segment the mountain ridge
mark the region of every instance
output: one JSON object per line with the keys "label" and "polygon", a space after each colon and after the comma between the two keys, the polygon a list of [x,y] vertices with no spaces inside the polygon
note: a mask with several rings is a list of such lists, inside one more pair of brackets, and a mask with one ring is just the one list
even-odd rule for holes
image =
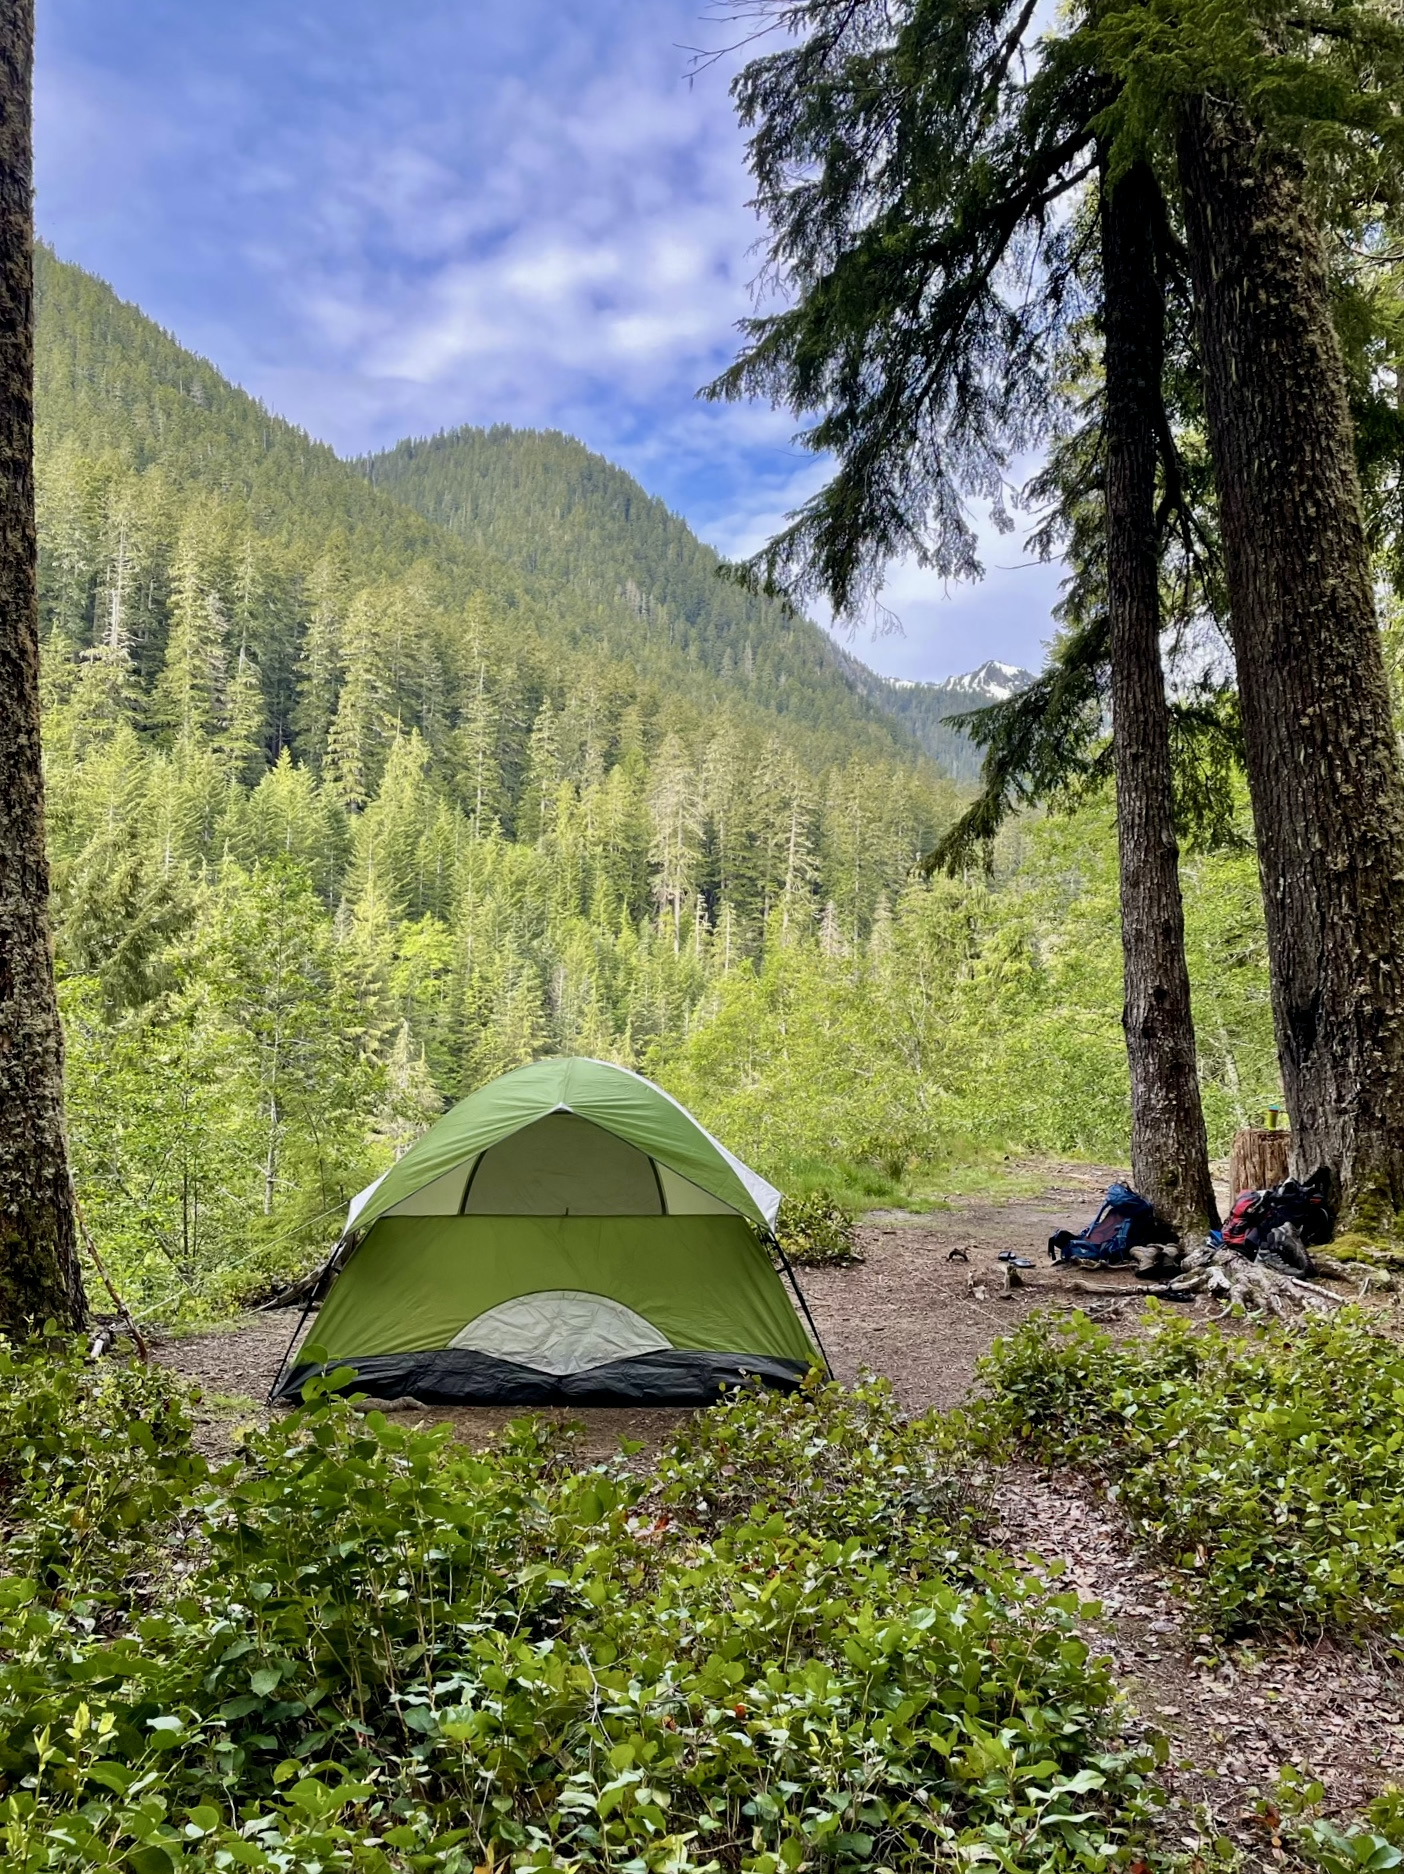
{"label": "mountain ridge", "polygon": [[951,719],[1005,699],[1032,684],[1036,673],[990,658],[973,670],[935,682],[882,677],[854,658],[848,661],[855,681],[876,703],[905,726],[922,750],[957,784],[972,785],[979,781],[983,753]]}
{"label": "mountain ridge", "polygon": [[[346,459],[236,385],[105,284],[41,246],[36,256],[38,459],[47,540],[76,521],[45,498],[55,467],[77,455],[109,466],[83,475],[109,482],[114,461],[136,474],[203,487],[213,502],[238,503],[244,523],[277,555],[299,531],[321,534],[357,578],[426,568],[442,601],[455,606],[483,594],[549,662],[564,653],[655,688],[665,710],[672,698],[704,713],[724,703],[808,745],[819,767],[842,751],[929,758],[955,779],[974,779],[979,756],[943,719],[994,697],[989,680],[1028,675],[993,661],[937,684],[885,680],[840,647],[817,624],[720,577],[721,557],[625,470],[563,431],[467,425]],[[296,647],[286,633],[253,646],[264,687],[270,756],[295,739]],[[77,655],[89,655],[101,577],[58,605]],[[149,624],[136,630],[137,682],[149,690],[155,681],[160,632]],[[72,581],[46,548],[43,575],[51,611],[56,587]]]}
{"label": "mountain ridge", "polygon": [[[587,606],[601,636],[625,631],[632,655],[648,657],[661,637],[725,682],[768,680],[778,693],[777,710],[788,714],[787,687],[798,684],[811,711],[819,714],[841,686],[865,721],[881,720],[910,747],[916,745],[895,713],[851,678],[850,661],[817,624],[776,601],[758,597],[722,576],[723,560],[689,525],[616,463],[561,430],[466,424],[354,459],[353,465],[371,483],[474,548],[505,564],[546,603],[566,585]],[[617,570],[626,561],[632,572],[621,584]],[[523,515],[535,523],[524,532]]]}
{"label": "mountain ridge", "polygon": [[[904,726],[854,685],[820,628],[709,577],[699,598],[698,567],[716,556],[620,469],[572,443],[606,485],[626,489],[663,539],[656,557],[671,584],[661,604],[643,581],[581,582],[542,552],[497,554],[437,522],[241,389],[101,281],[40,246],[36,253],[38,468],[45,546],[41,575],[52,614],[58,591],[73,585],[52,542],[75,529],[87,538],[72,551],[98,569],[56,603],[77,656],[92,644],[103,579],[100,509],[123,474],[198,489],[274,561],[295,557],[294,536],[338,557],[352,582],[420,574],[451,609],[485,599],[522,640],[539,644],[545,667],[564,656],[599,663],[603,683],[640,683],[655,693],[654,713],[681,702],[704,715],[722,703],[805,743],[819,766],[846,748],[899,757],[920,753]],[[266,694],[270,755],[297,739],[291,708],[297,647],[290,629],[253,647]],[[148,691],[158,674],[163,626],[157,620],[136,630],[136,681]],[[306,570],[284,567],[293,610]],[[536,517],[519,514],[519,533],[547,538]],[[91,495],[72,495],[70,468]],[[514,495],[505,487],[497,504],[504,513]]]}

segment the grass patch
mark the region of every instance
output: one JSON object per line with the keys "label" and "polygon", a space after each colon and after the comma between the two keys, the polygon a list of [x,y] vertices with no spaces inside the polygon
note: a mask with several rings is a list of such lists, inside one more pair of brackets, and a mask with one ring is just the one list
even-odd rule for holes
{"label": "grass patch", "polygon": [[[991,1152],[968,1157],[954,1159],[920,1188],[933,1194],[941,1193],[941,1202],[960,1197],[975,1196],[997,1203],[1042,1195],[1050,1185],[1050,1162],[1010,1153]],[[1100,1200],[1100,1192],[1089,1190],[1086,1196],[1089,1218]]]}
{"label": "grass patch", "polygon": [[[974,1195],[998,1203],[1041,1194],[1048,1188],[1050,1163],[999,1148],[954,1143],[927,1159],[912,1163],[898,1175],[871,1162],[837,1158],[830,1160],[809,1157],[765,1165],[765,1174],[793,1200],[824,1196],[856,1217],[875,1209],[900,1209],[922,1214],[949,1208],[952,1199]],[[1089,1215],[1096,1206],[1098,1193],[1088,1191]]]}
{"label": "grass patch", "polygon": [[791,1200],[804,1200],[821,1194],[852,1214],[879,1207],[901,1205],[907,1201],[908,1187],[904,1180],[892,1176],[873,1165],[845,1160],[824,1160],[805,1158],[767,1172]]}

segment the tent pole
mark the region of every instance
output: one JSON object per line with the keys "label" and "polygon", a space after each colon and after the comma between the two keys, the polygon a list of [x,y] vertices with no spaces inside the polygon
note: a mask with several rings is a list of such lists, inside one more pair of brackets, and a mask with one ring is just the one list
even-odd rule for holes
{"label": "tent pole", "polygon": [[289,1342],[267,1394],[266,1403],[271,1404],[282,1381],[293,1351],[312,1311],[324,1292],[326,1281],[348,1239],[343,1236],[334,1246],[311,1288],[308,1299],[296,1324]]}
{"label": "tent pole", "polygon": [[824,1363],[827,1375],[831,1379],[835,1378],[834,1371],[802,1290],[782,1244],[774,1231],[767,1231],[768,1239],[780,1258],[781,1262]]}

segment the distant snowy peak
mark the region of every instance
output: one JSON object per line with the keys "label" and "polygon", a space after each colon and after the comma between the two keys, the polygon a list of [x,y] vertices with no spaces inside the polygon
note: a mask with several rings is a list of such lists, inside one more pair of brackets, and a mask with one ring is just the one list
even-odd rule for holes
{"label": "distant snowy peak", "polygon": [[924,691],[931,694],[954,693],[963,698],[970,696],[985,698],[992,702],[1003,700],[1017,693],[1034,681],[1034,673],[996,660],[989,660],[976,670],[935,682],[911,679],[892,678],[883,680],[890,689],[901,691]]}
{"label": "distant snowy peak", "polygon": [[918,742],[955,780],[973,783],[980,773],[981,755],[963,731],[947,719],[1010,698],[1034,681],[1034,672],[992,658],[974,670],[936,683],[896,679],[870,678],[870,693],[904,723]]}
{"label": "distant snowy peak", "polygon": [[952,677],[939,684],[931,685],[933,689],[959,692],[963,695],[978,695],[992,702],[1004,700],[1024,689],[1034,681],[1034,672],[993,659],[987,661],[974,671]]}

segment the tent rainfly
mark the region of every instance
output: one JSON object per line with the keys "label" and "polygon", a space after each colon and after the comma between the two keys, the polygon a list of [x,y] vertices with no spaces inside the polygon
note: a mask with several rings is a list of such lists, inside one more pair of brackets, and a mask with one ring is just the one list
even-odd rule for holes
{"label": "tent rainfly", "polygon": [[785,1292],[768,1252],[781,1195],[723,1147],[673,1098],[630,1070],[585,1058],[543,1060],[508,1073],[460,1101],[351,1204],[345,1230],[322,1273],[308,1308],[321,1304],[298,1359],[275,1380],[273,1397],[294,1399],[310,1376],[350,1365],[356,1390],[380,1398],[408,1395],[428,1403],[708,1403],[724,1388],[756,1383],[792,1389],[821,1357]]}

